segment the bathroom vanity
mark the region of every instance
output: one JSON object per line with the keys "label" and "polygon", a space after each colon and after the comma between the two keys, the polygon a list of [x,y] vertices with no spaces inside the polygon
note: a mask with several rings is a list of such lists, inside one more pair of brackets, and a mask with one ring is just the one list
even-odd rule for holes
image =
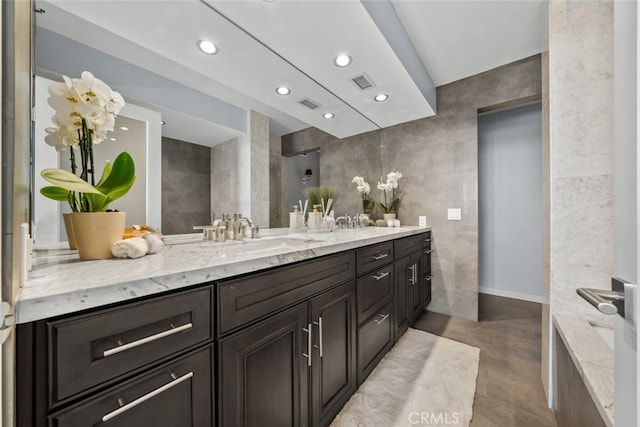
{"label": "bathroom vanity", "polygon": [[72,255],[58,255],[57,261],[38,264],[20,294],[17,313],[18,424],[22,426],[139,425],[185,426],[280,425],[327,425],[411,323],[419,317],[430,299],[431,232],[428,228],[404,227],[400,228],[345,230],[323,234],[273,236],[229,245],[189,240],[166,246],[161,253],[134,260],[75,261]]}

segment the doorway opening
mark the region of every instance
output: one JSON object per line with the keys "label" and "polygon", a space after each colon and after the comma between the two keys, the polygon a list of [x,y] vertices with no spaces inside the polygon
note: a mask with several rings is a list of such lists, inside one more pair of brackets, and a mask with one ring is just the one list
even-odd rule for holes
{"label": "doorway opening", "polygon": [[[537,102],[505,110],[480,114],[478,118],[478,159],[479,293],[539,303],[543,302],[542,269],[542,227],[543,223],[542,188],[542,112],[541,103]],[[487,312],[480,307],[480,311]]]}

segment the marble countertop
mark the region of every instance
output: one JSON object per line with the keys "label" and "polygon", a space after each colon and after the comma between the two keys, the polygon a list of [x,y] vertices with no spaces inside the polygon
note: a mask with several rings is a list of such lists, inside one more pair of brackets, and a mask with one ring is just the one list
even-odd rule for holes
{"label": "marble countertop", "polygon": [[401,227],[395,228],[369,227],[362,229],[344,229],[326,233],[288,233],[288,229],[266,230],[266,233],[281,233],[243,241],[218,243],[202,240],[200,235],[186,235],[166,238],[168,243],[160,252],[137,259],[113,259],[93,261],[80,261],[75,251],[52,249],[38,251],[33,267],[24,286],[20,289],[15,307],[15,323],[25,323],[189,286],[204,283],[313,258],[429,231],[430,227]]}
{"label": "marble countertop", "polygon": [[559,315],[553,316],[555,326],[566,345],[570,355],[588,390],[601,416],[608,427],[614,427],[614,355],[613,351],[598,334],[588,321]]}

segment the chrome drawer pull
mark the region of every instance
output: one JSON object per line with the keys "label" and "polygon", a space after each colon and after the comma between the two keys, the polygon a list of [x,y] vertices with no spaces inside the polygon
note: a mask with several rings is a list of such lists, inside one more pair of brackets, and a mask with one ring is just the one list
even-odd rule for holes
{"label": "chrome drawer pull", "polygon": [[430,249],[426,251],[425,250],[425,254],[431,254],[432,252],[432,250]]}
{"label": "chrome drawer pull", "polygon": [[382,315],[382,318],[380,320],[374,319],[374,322],[378,325],[379,325],[385,321],[389,316],[390,314],[388,313],[384,315]]}
{"label": "chrome drawer pull", "polygon": [[426,280],[429,281],[432,279],[432,276],[430,275],[426,277]]}
{"label": "chrome drawer pull", "polygon": [[380,275],[377,275],[369,276],[377,281],[380,280],[389,275],[389,272],[385,272],[383,273],[378,274]]}
{"label": "chrome drawer pull", "polygon": [[377,254],[371,255],[372,258],[377,261],[378,260],[385,258],[389,256],[389,253],[383,253],[381,254]]}
{"label": "chrome drawer pull", "polygon": [[416,264],[412,264],[412,265],[408,267],[411,272],[411,277],[409,278],[410,284],[415,284],[417,280],[416,279]]}
{"label": "chrome drawer pull", "polygon": [[307,351],[307,353],[303,353],[303,356],[307,358],[308,362],[308,366],[310,367],[312,362],[312,325],[313,324],[309,323],[307,328],[303,328],[303,332],[307,332],[308,336]]}
{"label": "chrome drawer pull", "polygon": [[314,324],[318,326],[319,330],[319,346],[313,346],[319,349],[319,355],[322,359],[323,355],[323,331],[322,322],[322,318],[321,316],[318,318],[318,322],[314,322]]}
{"label": "chrome drawer pull", "polygon": [[135,341],[106,350],[103,353],[103,357],[107,357],[150,342],[175,334],[193,327],[192,323],[188,323],[147,337],[145,337]]}
{"label": "chrome drawer pull", "polygon": [[[193,371],[186,374],[144,395],[128,403],[113,411],[106,414],[102,417],[102,421],[106,422],[119,415],[142,403],[167,390],[181,383],[194,376]],[[118,399],[119,404],[123,399]]]}

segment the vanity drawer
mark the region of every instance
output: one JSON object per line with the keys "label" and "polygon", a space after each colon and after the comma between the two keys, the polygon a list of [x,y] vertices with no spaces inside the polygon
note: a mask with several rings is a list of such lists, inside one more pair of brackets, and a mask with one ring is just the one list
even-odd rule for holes
{"label": "vanity drawer", "polygon": [[431,231],[427,232],[422,235],[423,239],[423,248],[426,249],[430,249],[431,247]]}
{"label": "vanity drawer", "polygon": [[157,298],[150,301],[129,304],[125,306],[47,323],[47,333],[51,348],[48,361],[51,374],[50,406],[89,388],[101,384],[153,362],[200,343],[213,339],[212,314],[213,299],[212,286]]}
{"label": "vanity drawer", "polygon": [[380,305],[392,296],[393,292],[393,263],[382,268],[362,276],[357,279],[357,302],[358,322],[361,322],[373,315]]}
{"label": "vanity drawer", "polygon": [[359,386],[363,382],[383,357],[393,345],[393,303],[390,303],[378,311],[379,312],[358,329],[358,373],[357,378]]}
{"label": "vanity drawer", "polygon": [[209,427],[214,425],[213,404],[214,400],[211,395],[213,388],[212,365],[212,344],[207,347],[141,375],[95,396],[82,401],[49,417],[51,426],[68,427],[110,425],[121,427],[134,427],[147,425],[169,427],[191,426],[196,427]]}
{"label": "vanity drawer", "polygon": [[373,270],[381,267],[393,261],[394,250],[393,245],[393,241],[389,241],[378,244],[357,249],[357,273],[359,276]]}
{"label": "vanity drawer", "polygon": [[217,287],[217,308],[219,334],[223,335],[243,325],[266,316],[335,286],[355,278],[355,251],[351,251],[304,262],[270,271],[255,274],[241,278],[220,282]]}
{"label": "vanity drawer", "polygon": [[423,247],[424,234],[420,234],[399,239],[394,241],[394,251],[396,260],[404,256],[408,255],[417,250],[421,250]]}

